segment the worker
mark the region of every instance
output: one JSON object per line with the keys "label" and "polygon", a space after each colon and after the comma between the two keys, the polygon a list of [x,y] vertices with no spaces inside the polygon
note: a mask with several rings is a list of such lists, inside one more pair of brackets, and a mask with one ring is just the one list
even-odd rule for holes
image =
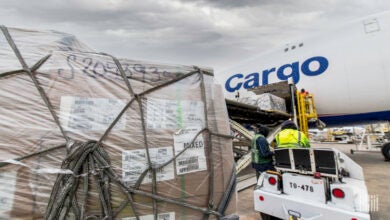
{"label": "worker", "polygon": [[306,96],[307,93],[305,89],[302,88],[300,92],[301,95]]}
{"label": "worker", "polygon": [[272,158],[273,152],[270,151],[269,144],[266,138],[268,134],[269,130],[265,127],[260,125],[255,129],[256,131],[255,137],[253,139],[251,143],[252,162],[252,166],[256,171],[256,175],[257,179],[259,178],[260,174],[261,173],[268,170],[275,170],[275,169],[273,165],[273,160]]}
{"label": "worker", "polygon": [[286,120],[288,121],[283,122],[281,126],[281,131],[275,136],[276,144],[278,148],[300,148],[298,147],[305,148],[309,148],[310,146],[309,140],[303,132],[298,131],[296,124],[292,121],[290,120]]}

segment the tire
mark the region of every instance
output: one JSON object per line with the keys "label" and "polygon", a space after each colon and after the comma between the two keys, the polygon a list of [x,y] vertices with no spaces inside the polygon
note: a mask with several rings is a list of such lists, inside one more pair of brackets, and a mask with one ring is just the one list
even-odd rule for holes
{"label": "tire", "polygon": [[260,213],[261,217],[262,220],[282,220],[278,218],[264,213]]}
{"label": "tire", "polygon": [[381,149],[383,156],[384,156],[386,161],[390,161],[390,142],[389,143],[385,143],[382,147],[382,151]]}

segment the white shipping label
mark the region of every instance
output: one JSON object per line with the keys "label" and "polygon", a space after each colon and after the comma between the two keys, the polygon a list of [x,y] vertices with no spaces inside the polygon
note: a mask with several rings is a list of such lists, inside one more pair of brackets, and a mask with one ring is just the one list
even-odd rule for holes
{"label": "white shipping label", "polygon": [[[164,213],[158,214],[158,220],[175,220],[175,212],[167,212],[169,213]],[[142,220],[154,220],[154,215],[146,215],[142,216],[139,216],[139,219]],[[136,220],[136,217],[125,217],[127,218],[122,218],[122,220]]]}
{"label": "white shipping label", "polygon": [[202,134],[199,135],[191,145],[191,142],[196,134],[200,131],[200,127],[191,127],[187,128],[184,128],[174,135],[174,139],[175,155],[179,154],[182,151],[186,148],[183,154],[180,155],[176,160],[176,171],[177,175],[185,174],[205,170],[207,170],[207,165],[205,153],[205,146]]}
{"label": "white shipping label", "polygon": [[177,129],[183,127],[195,126],[204,127],[205,116],[204,113],[204,105],[202,101],[182,100],[172,100],[160,99],[148,98],[146,102],[146,107],[147,111],[146,114],[147,128],[152,129]]}
{"label": "white shipping label", "polygon": [[9,213],[5,213],[11,211],[13,204],[15,188],[16,180],[16,172],[3,172],[0,175],[0,219],[9,219]]}
{"label": "white shipping label", "polygon": [[[147,158],[146,149],[139,149],[135,150],[128,150],[122,152],[122,175],[123,181],[129,184],[134,184],[138,179],[142,173],[146,170],[148,166],[148,162]],[[173,158],[173,147],[162,147],[160,148],[149,148],[149,153],[151,161],[154,166],[158,166],[168,161]],[[156,181],[164,181],[174,179],[174,166],[172,162],[167,165],[157,170],[156,175]],[[142,183],[152,183],[152,174],[149,172],[145,177]]]}
{"label": "white shipping label", "polygon": [[[126,100],[115,99],[101,98],[74,97],[72,96],[62,96],[60,106],[60,118],[62,126],[67,130],[82,130],[91,131],[106,130],[111,124],[125,106],[126,104]],[[125,129],[126,122],[124,114],[116,124],[113,130],[121,130]]]}

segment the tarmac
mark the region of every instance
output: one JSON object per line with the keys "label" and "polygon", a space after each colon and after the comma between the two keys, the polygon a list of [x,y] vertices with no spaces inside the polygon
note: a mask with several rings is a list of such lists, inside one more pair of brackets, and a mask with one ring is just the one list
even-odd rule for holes
{"label": "tarmac", "polygon": [[[380,152],[356,152],[353,154],[349,153],[351,149],[357,149],[355,144],[311,143],[314,148],[335,148],[342,151],[356,162],[364,169],[365,179],[371,201],[371,220],[390,220],[390,162],[385,162],[383,156]],[[252,186],[238,193],[237,213],[240,217],[240,220],[261,220],[260,214],[253,209],[253,197],[252,193],[255,186]],[[252,168],[248,167],[242,172],[245,174],[253,172]]]}

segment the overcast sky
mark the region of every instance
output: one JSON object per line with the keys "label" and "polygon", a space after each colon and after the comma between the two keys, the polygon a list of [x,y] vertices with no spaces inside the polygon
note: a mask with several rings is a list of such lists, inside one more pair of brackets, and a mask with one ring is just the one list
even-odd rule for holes
{"label": "overcast sky", "polygon": [[105,0],[0,0],[0,15],[1,23],[7,26],[34,29],[52,29],[73,34],[82,41],[99,52],[106,52],[118,57],[123,57],[136,60],[144,60],[156,62],[205,66],[216,68],[223,68],[277,46],[282,46],[289,42],[308,34],[330,28],[335,25],[343,23],[375,13],[390,9],[390,0],[230,0]]}

